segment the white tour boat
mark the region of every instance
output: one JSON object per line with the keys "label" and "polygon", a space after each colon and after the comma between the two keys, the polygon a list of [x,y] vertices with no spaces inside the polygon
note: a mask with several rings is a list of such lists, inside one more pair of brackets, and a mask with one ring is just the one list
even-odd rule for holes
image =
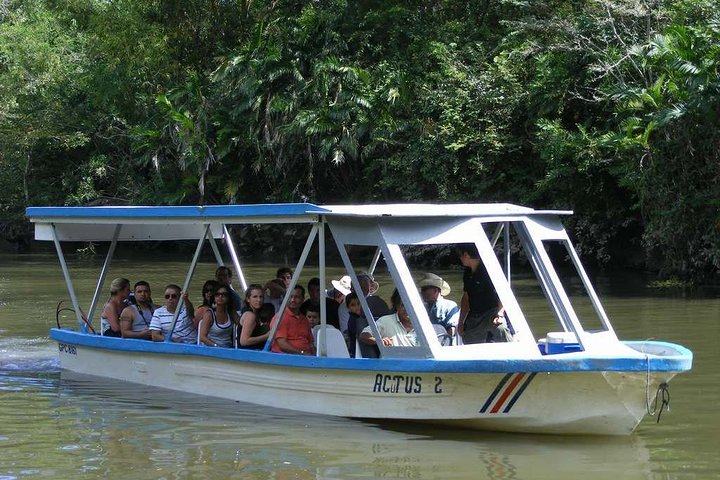
{"label": "white tour boat", "polygon": [[[509,204],[420,204],[329,206],[306,204],[265,205],[93,207],[29,207],[26,214],[35,225],[35,239],[54,242],[79,326],[78,330],[54,327],[49,334],[57,341],[63,370],[287,409],[353,418],[403,420],[498,431],[585,434],[630,434],[649,411],[672,377],[692,367],[692,353],[682,346],[658,341],[619,341],[559,218],[571,212],[541,211]],[[290,283],[295,285],[316,242],[321,286],[329,286],[325,271],[326,235],[328,229],[356,291],[361,291],[355,271],[368,269],[351,258],[356,250],[374,251],[371,272],[382,257],[408,311],[418,338],[416,347],[380,346],[380,358],[349,358],[341,333],[326,325],[325,303],[321,302],[321,325],[316,356],[287,355],[260,351],[106,337],[89,332],[85,320],[92,325],[117,242],[197,239],[198,244],[183,287],[187,292],[205,242],[209,242],[219,266],[224,263],[216,239],[223,240],[243,288],[245,279],[230,233],[254,224],[306,224],[310,232]],[[514,342],[444,345],[430,321],[406,258],[408,250],[424,248],[433,253],[460,243],[473,243],[515,331]],[[90,306],[84,319],[60,242],[111,242]],[[511,255],[519,252],[532,275],[511,275]],[[533,286],[539,292],[534,301],[522,297],[522,292]],[[365,317],[372,318],[366,299],[360,296]],[[552,264],[557,252],[566,260],[562,266]],[[379,339],[374,320],[369,326]],[[289,293],[280,308],[285,309]]]}

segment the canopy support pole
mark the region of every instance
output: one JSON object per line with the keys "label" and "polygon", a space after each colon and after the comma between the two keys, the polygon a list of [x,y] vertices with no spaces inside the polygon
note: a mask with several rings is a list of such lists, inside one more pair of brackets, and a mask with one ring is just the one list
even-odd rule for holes
{"label": "canopy support pole", "polygon": [[51,224],[51,229],[53,240],[58,256],[71,300],[74,308],[76,319],[82,332],[87,333],[86,328],[82,319],[80,308],[71,279],[57,234],[54,223]]}
{"label": "canopy support pole", "polygon": [[308,237],[300,258],[294,272],[289,286],[286,292],[280,307],[276,314],[276,320],[273,325],[265,345],[262,351],[269,351],[276,332],[280,324],[286,307],[290,297],[296,285],[306,261],[319,229],[318,224],[314,224]]}
{"label": "canopy support pole", "polygon": [[[388,357],[416,357],[419,351],[426,359],[435,357],[441,347],[437,339],[437,334],[431,324],[417,288],[405,261],[399,245],[388,243],[384,237],[380,240],[387,265],[403,303],[407,311],[416,333],[418,344],[414,347],[405,347],[401,348],[391,347],[385,347],[388,352],[383,354]],[[428,321],[420,322],[419,316],[425,317]]]}
{"label": "canopy support pole", "polygon": [[172,338],[180,311],[184,306],[184,301],[182,293],[187,294],[191,281],[201,253],[203,244],[210,230],[210,224],[205,224],[205,233],[201,237],[199,241],[190,267],[183,285],[182,291],[179,299],[178,300],[178,305],[174,313],[172,322],[168,334],[165,339],[165,343],[170,343]]}
{"label": "canopy support pole", "polygon": [[216,242],[211,232],[209,230],[207,237],[212,249],[218,266],[223,266],[224,264],[221,253],[220,252]]}
{"label": "canopy support pole", "polygon": [[381,253],[381,249],[378,247],[375,252],[372,260],[371,261],[368,272],[368,273],[373,276],[380,258]]}
{"label": "canopy support pole", "polygon": [[[340,241],[336,239],[336,243],[342,260],[346,270],[351,278],[352,284],[355,292],[361,292],[357,297],[361,304],[362,309],[368,322],[370,328],[375,339],[379,339],[377,342],[377,346],[382,356],[386,355],[386,347],[381,340],[381,336],[373,315],[368,305],[366,297],[362,294],[362,289],[344,245]],[[357,332],[357,338],[359,339],[361,332]]]}
{"label": "canopy support pole", "polygon": [[233,264],[237,272],[238,278],[242,287],[243,292],[247,290],[247,283],[241,268],[239,258],[237,254],[233,243],[232,238],[226,225],[223,223],[223,230],[228,249],[232,259]]}
{"label": "canopy support pole", "polygon": [[324,295],[326,278],[325,239],[325,219],[321,218],[319,225],[318,241],[319,249],[319,275],[321,288],[320,303],[320,333],[317,338],[320,339],[318,347],[318,355],[323,357],[327,356],[327,342],[325,333],[327,320],[327,310],[326,295]]}
{"label": "canopy support pole", "polygon": [[[117,244],[122,225],[118,224],[115,229],[112,240],[101,271],[91,303],[88,314],[88,323],[93,324],[95,310],[96,310],[101,292],[104,285],[104,281],[108,272]],[[100,327],[100,335],[102,336],[104,333]]]}
{"label": "canopy support pole", "polygon": [[511,282],[511,267],[510,263],[511,261],[510,238],[510,222],[505,222],[504,227],[504,258],[506,277],[509,285]]}

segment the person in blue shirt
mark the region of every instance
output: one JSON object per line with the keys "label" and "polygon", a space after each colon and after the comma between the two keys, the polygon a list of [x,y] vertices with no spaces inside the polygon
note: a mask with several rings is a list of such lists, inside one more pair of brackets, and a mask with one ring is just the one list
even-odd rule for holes
{"label": "person in blue shirt", "polygon": [[418,283],[423,301],[424,301],[431,323],[440,325],[445,328],[449,336],[453,338],[455,334],[458,323],[460,311],[458,306],[455,302],[444,297],[450,294],[451,289],[448,283],[444,281],[441,277],[432,273],[425,273]]}

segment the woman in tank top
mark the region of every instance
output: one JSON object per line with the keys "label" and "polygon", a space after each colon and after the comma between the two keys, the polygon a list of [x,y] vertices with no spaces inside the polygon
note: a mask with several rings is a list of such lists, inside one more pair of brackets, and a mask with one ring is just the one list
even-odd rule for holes
{"label": "woman in tank top", "polygon": [[211,309],[207,310],[203,317],[200,332],[200,340],[202,344],[214,347],[233,347],[233,328],[239,321],[229,289],[224,285],[220,285],[214,293],[215,310]]}
{"label": "woman in tank top", "polygon": [[[269,321],[272,316],[261,315],[264,304],[264,290],[262,286],[258,284],[253,284],[247,288],[245,298],[246,308],[240,320],[240,329],[238,343],[239,348],[256,349],[262,349],[264,346],[269,336]],[[271,304],[267,307],[272,308],[274,314],[274,309]]]}
{"label": "woman in tank top", "polygon": [[101,330],[103,336],[121,337],[120,315],[125,307],[130,293],[130,280],[123,278],[116,278],[111,282],[110,289],[110,297],[104,306],[101,318]]}

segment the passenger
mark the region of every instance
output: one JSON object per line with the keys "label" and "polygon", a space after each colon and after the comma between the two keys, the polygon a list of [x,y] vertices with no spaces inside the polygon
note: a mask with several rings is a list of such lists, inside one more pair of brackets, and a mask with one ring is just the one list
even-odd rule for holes
{"label": "passenger", "polygon": [[366,297],[367,303],[374,318],[378,318],[392,313],[386,301],[380,297],[375,295],[375,294],[379,288],[379,284],[375,280],[371,274],[362,271],[358,276],[358,280],[360,284],[363,293]]}
{"label": "passenger", "polygon": [[314,305],[310,305],[304,313],[307,319],[311,329],[315,327],[320,325],[321,320],[320,319],[320,312],[318,307]]}
{"label": "passenger", "polygon": [[233,346],[233,338],[234,326],[239,324],[240,318],[236,311],[237,307],[233,303],[233,298],[230,292],[230,288],[225,285],[219,285],[214,293],[214,297],[215,309],[207,308],[202,320],[200,331],[200,342],[206,346],[217,347],[224,347],[228,348]]}
{"label": "passenger", "polygon": [[[312,308],[316,309],[317,312],[320,312],[321,291],[319,278],[313,276],[308,283],[308,298],[301,307],[301,312],[307,316],[307,311]],[[326,323],[336,328],[339,328],[338,309],[340,304],[332,298],[325,296],[326,312]]]}
{"label": "passenger", "polygon": [[142,339],[151,340],[151,333],[149,329],[151,320],[156,307],[152,302],[150,284],[145,281],[138,281],[134,286],[133,290],[135,302],[123,309],[120,318],[120,324],[123,338],[129,338]]}
{"label": "passenger", "polygon": [[512,341],[513,337],[502,313],[502,307],[490,277],[485,267],[482,263],[475,244],[470,243],[457,245],[457,252],[464,268],[463,283],[463,296],[461,302],[458,330],[465,344]]}
{"label": "passenger", "polygon": [[240,319],[240,323],[238,343],[238,348],[255,349],[263,349],[264,346],[269,336],[269,323],[274,313],[274,308],[269,304],[264,303],[263,287],[258,284],[251,284],[246,291],[245,300],[246,306]]}
{"label": "passenger", "polygon": [[332,280],[331,283],[333,286],[332,297],[338,305],[338,327],[343,333],[347,333],[347,325],[349,317],[349,313],[345,304],[345,298],[352,290],[352,283],[349,275],[345,275],[338,280]]}
{"label": "passenger", "polygon": [[351,292],[352,285],[350,276],[346,275],[337,280],[332,280],[331,282],[333,289],[328,292],[328,297],[333,299],[339,304],[344,303],[345,297],[347,295]]}
{"label": "passenger", "polygon": [[215,292],[221,284],[215,280],[207,280],[202,287],[202,297],[203,299],[201,305],[195,310],[195,314],[193,318],[193,323],[196,329],[198,329],[200,321],[204,318],[205,313],[209,310],[213,309]]}
{"label": "passenger", "polygon": [[349,312],[348,329],[347,334],[348,332],[348,349],[351,357],[355,357],[356,351],[355,353],[358,332],[361,332],[367,325],[367,321],[364,317],[359,298],[355,292],[352,292],[344,298]]}
{"label": "passenger", "polygon": [[305,292],[303,286],[296,286],[291,294],[287,307],[284,312],[277,312],[273,318],[271,327],[281,320],[275,334],[272,344],[272,352],[285,353],[305,355],[315,355],[315,349],[312,332],[309,323],[305,317],[300,311],[300,307],[303,302]]}
{"label": "passenger", "polygon": [[268,281],[265,285],[264,298],[265,303],[271,304],[274,308],[276,312],[279,310],[286,292],[286,288],[283,280],[277,278]]}
{"label": "passenger", "polygon": [[425,273],[418,283],[423,301],[424,301],[431,323],[439,325],[445,328],[450,338],[454,337],[458,322],[460,310],[457,304],[453,301],[443,298],[451,293],[450,285],[440,277],[431,273]]}
{"label": "passenger", "polygon": [[[417,340],[416,333],[404,304],[397,289],[396,289],[391,297],[391,301],[396,313],[384,316],[378,319],[376,323],[381,336],[382,343],[386,346],[401,346],[408,347],[417,345]],[[372,334],[370,326],[364,328],[359,338],[361,342],[370,345],[376,345],[377,341]]]}
{"label": "passenger", "polygon": [[292,276],[292,270],[288,267],[280,267],[276,272],[276,278],[282,281],[283,285],[285,289],[289,288],[291,282]]}
{"label": "passenger", "polygon": [[110,297],[104,307],[101,316],[101,329],[103,336],[116,337],[122,337],[120,322],[120,317],[124,309],[127,305],[127,301],[130,293],[130,280],[123,278],[116,278],[111,282],[110,289]]}
{"label": "passenger", "polygon": [[[381,298],[374,295],[379,288],[378,282],[376,282],[371,274],[365,272],[361,272],[356,275],[362,291],[364,295],[371,313],[374,319],[378,319],[391,313],[386,302]],[[347,332],[347,326],[349,318],[349,312],[346,304],[339,307],[339,319],[341,332]],[[353,286],[352,291],[355,291]]]}
{"label": "passenger", "polygon": [[236,292],[232,286],[232,271],[229,267],[225,266],[219,266],[216,270],[215,277],[216,275],[216,281],[229,287],[229,291],[230,291],[233,298],[233,303],[238,309],[242,304],[242,300],[240,295]]}
{"label": "passenger", "polygon": [[[165,305],[155,310],[151,321],[150,328],[153,341],[159,342],[164,341],[171,328],[175,312],[178,308],[180,309],[171,341],[182,343],[196,343],[197,337],[197,332],[194,326],[192,319],[194,315],[194,308],[188,297],[187,293],[181,292],[181,288],[173,283],[165,287]],[[179,305],[179,300],[182,295],[183,305]]]}

